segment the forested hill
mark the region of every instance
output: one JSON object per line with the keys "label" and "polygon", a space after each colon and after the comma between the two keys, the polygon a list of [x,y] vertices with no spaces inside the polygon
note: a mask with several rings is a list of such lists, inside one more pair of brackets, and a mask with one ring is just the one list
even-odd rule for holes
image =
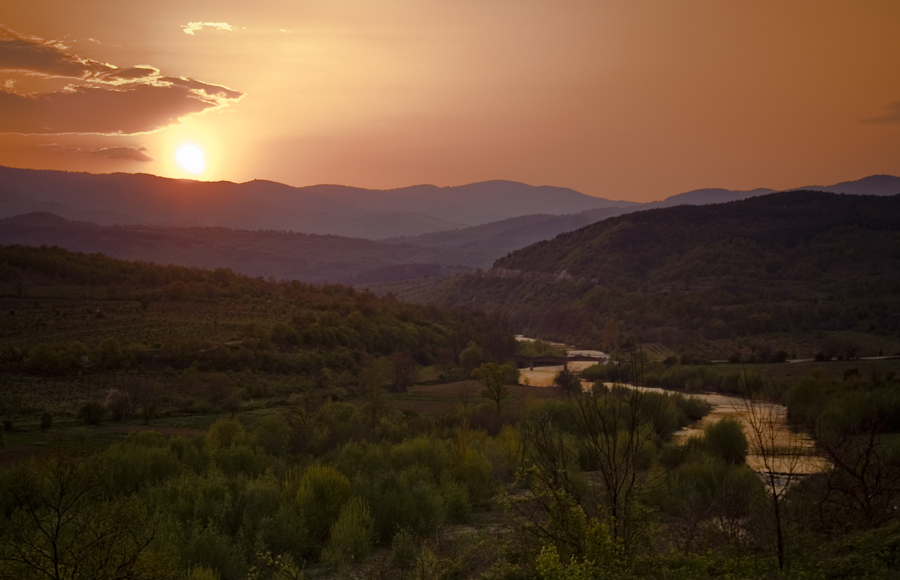
{"label": "forested hill", "polygon": [[900,325],[900,196],[882,197],[801,191],[777,193],[718,205],[684,206],[646,211],[615,217],[516,251],[497,261],[487,277],[465,276],[448,286],[446,303],[509,309],[517,330],[554,338],[598,345],[606,321],[614,320],[639,338],[682,346],[711,338],[730,338],[764,333],[842,330],[896,334]]}
{"label": "forested hill", "polygon": [[[630,282],[663,284],[693,276],[697,278],[732,274],[733,266],[746,275],[758,270],[775,277],[809,279],[836,268],[857,269],[883,263],[886,275],[900,275],[900,269],[888,267],[891,260],[897,260],[897,245],[871,246],[872,243],[895,241],[900,225],[900,196],[884,197],[832,194],[807,191],[777,193],[724,204],[700,206],[682,206],[634,213],[605,220],[517,251],[495,262],[496,269],[585,277],[605,284]],[[835,242],[841,246],[839,256],[821,252],[827,248],[835,249]]]}

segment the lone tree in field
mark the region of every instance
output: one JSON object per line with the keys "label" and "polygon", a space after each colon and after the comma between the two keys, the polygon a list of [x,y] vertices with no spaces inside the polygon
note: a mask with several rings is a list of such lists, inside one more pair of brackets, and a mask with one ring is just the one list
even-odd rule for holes
{"label": "lone tree in field", "polygon": [[499,365],[493,362],[483,364],[478,368],[473,371],[473,375],[481,380],[484,386],[481,392],[482,396],[493,401],[496,405],[499,414],[502,400],[509,396],[510,390],[507,382],[514,369],[508,365]]}

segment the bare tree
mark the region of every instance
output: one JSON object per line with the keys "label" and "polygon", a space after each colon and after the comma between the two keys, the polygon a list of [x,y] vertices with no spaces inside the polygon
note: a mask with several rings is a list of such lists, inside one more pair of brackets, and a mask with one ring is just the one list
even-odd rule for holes
{"label": "bare tree", "polygon": [[787,565],[788,545],[786,534],[784,502],[791,487],[811,470],[810,462],[816,461],[805,448],[799,435],[787,425],[785,408],[769,401],[754,399],[746,391],[739,413],[747,433],[749,448],[748,465],[761,476],[766,487],[770,510],[775,552],[780,570]]}
{"label": "bare tree", "polygon": [[820,418],[817,430],[818,439],[832,465],[825,477],[825,502],[834,505],[859,523],[868,527],[875,527],[898,517],[896,506],[900,498],[900,445],[893,434],[888,434],[882,419],[871,413],[866,417],[859,417],[854,412],[826,413]]}
{"label": "bare tree", "polygon": [[100,580],[132,580],[141,578],[140,567],[141,558],[156,534],[157,523],[155,518],[148,518],[137,498],[108,499],[100,497],[99,482],[102,471],[92,457],[59,446],[48,460],[19,470],[11,483],[10,490],[15,506],[0,541],[0,578],[23,580],[33,578],[56,580],[73,580],[81,578]]}

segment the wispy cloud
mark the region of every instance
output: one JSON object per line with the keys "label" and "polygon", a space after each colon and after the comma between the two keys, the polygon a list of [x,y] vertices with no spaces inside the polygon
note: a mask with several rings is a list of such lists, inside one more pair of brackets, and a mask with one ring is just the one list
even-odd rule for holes
{"label": "wispy cloud", "polygon": [[88,133],[111,134],[131,134],[149,132],[177,123],[186,116],[225,106],[240,99],[243,94],[226,87],[183,77],[164,76],[158,68],[148,65],[138,65],[124,69],[75,55],[62,43],[22,34],[0,25],[0,72],[24,75],[71,79],[71,83],[61,91],[33,94],[16,93],[14,82],[9,82],[0,89],[0,133],[41,134]]}
{"label": "wispy cloud", "polygon": [[55,153],[66,154],[85,155],[120,160],[127,160],[141,162],[149,162],[154,160],[147,155],[145,146],[131,147],[132,146],[118,147],[90,148],[70,147],[54,143],[38,145],[38,147],[49,149]]}
{"label": "wispy cloud", "polygon": [[900,124],[900,101],[898,101],[889,105],[887,108],[889,112],[881,116],[865,120],[863,122],[879,124]]}
{"label": "wispy cloud", "polygon": [[209,28],[228,31],[233,31],[234,27],[225,22],[189,22],[189,23],[181,27],[185,34],[192,35],[204,28]]}

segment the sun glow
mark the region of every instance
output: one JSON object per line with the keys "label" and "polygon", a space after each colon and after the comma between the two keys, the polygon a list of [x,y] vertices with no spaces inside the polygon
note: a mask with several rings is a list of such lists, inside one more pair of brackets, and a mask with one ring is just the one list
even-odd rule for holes
{"label": "sun glow", "polygon": [[176,159],[179,165],[185,170],[193,175],[198,175],[204,172],[206,168],[206,163],[203,152],[199,147],[193,144],[185,144],[178,148],[176,155]]}

